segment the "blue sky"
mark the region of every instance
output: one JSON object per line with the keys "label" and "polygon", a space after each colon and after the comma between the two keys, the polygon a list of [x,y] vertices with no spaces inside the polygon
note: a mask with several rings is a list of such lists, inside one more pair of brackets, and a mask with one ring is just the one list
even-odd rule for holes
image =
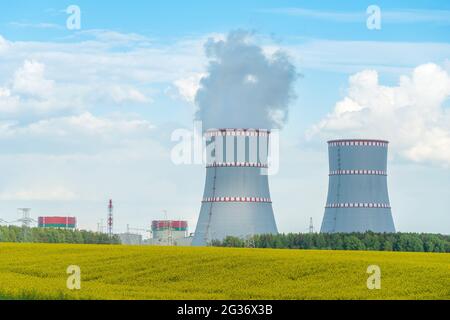
{"label": "blue sky", "polygon": [[[446,1],[319,1],[279,1],[134,1],[16,1],[11,5],[1,4],[0,29],[0,162],[7,169],[0,185],[0,218],[10,221],[17,219],[16,207],[30,206],[34,216],[68,214],[79,216],[80,227],[95,229],[100,219],[105,217],[107,200],[111,197],[116,201],[117,231],[123,231],[127,223],[137,227],[148,226],[151,220],[162,217],[162,210],[167,210],[172,218],[187,218],[193,231],[199,209],[203,189],[204,169],[200,166],[175,166],[170,160],[170,133],[177,128],[191,128],[195,107],[193,100],[199,79],[208,71],[203,46],[208,38],[222,39],[231,30],[242,29],[254,31],[253,41],[269,54],[277,49],[287,52],[301,76],[295,84],[296,100],[290,105],[289,118],[282,132],[281,170],[271,180],[271,189],[279,231],[306,231],[311,216],[319,229],[327,192],[327,139],[342,136],[380,137],[391,140],[389,185],[394,217],[398,230],[450,233],[450,126],[448,81],[450,69],[450,3]],[[65,9],[73,3],[81,8],[81,30],[67,30]],[[368,30],[366,8],[373,4],[381,7],[381,30]]]}
{"label": "blue sky", "polygon": [[[288,37],[306,37],[348,40],[349,39],[365,40],[370,39],[400,41],[440,41],[449,39],[445,15],[439,15],[439,13],[450,9],[450,4],[445,1],[379,1],[375,3],[368,1],[322,1],[318,2],[304,1],[239,1],[215,2],[200,0],[191,2],[181,1],[141,2],[131,3],[120,1],[111,2],[101,1],[79,1],[75,3],[70,1],[16,1],[14,6],[4,6],[1,21],[5,36],[23,40],[40,39],[46,40],[68,32],[60,31],[19,30],[7,24],[12,22],[31,23],[46,23],[64,26],[65,22],[64,8],[72,4],[76,4],[83,8],[83,29],[107,29],[125,32],[137,32],[159,38],[166,38],[208,33],[212,31],[225,32],[238,27],[257,30],[262,33],[271,34],[281,39]],[[366,29],[356,27],[361,22],[365,22],[365,8],[374,3],[390,13],[411,13],[410,18],[407,22],[403,20],[397,21],[393,18],[385,21],[389,26],[389,32],[373,33]],[[430,16],[422,22],[416,22],[415,15]],[[295,13],[296,8],[311,12],[303,14]],[[320,18],[320,13],[332,13],[331,17],[327,16]],[[290,9],[293,14],[282,14]],[[360,15],[359,20],[352,15]],[[434,23],[429,22],[434,17]]]}

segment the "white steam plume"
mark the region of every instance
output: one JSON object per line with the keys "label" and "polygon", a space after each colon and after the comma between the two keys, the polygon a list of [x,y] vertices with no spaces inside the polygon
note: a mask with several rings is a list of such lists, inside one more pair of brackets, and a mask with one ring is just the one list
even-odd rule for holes
{"label": "white steam plume", "polygon": [[210,38],[205,45],[205,53],[210,60],[207,75],[201,79],[200,86],[195,99],[198,109],[196,116],[197,120],[202,120],[204,129],[213,128],[262,128],[266,129],[281,128],[288,118],[288,105],[294,96],[293,85],[297,75],[295,67],[283,52],[278,51],[269,56],[265,55],[261,47],[250,42],[250,33],[241,30],[230,32],[225,40],[216,41]]}

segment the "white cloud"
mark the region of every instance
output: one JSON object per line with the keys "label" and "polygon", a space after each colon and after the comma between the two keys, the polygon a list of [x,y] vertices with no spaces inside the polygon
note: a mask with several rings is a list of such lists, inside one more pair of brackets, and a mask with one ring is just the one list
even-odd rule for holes
{"label": "white cloud", "polygon": [[18,22],[10,22],[9,24],[14,27],[24,28],[43,29],[63,29],[65,28],[61,25],[59,25],[52,23],[42,22],[38,23]]}
{"label": "white cloud", "polygon": [[450,74],[450,60],[448,59],[446,59],[444,63],[444,66],[448,73],[449,72]]}
{"label": "white cloud", "polygon": [[42,120],[29,126],[30,133],[45,132],[51,132],[57,129],[63,129],[67,132],[73,131],[91,133],[128,133],[145,130],[151,130],[155,127],[148,122],[148,121],[140,119],[126,119],[123,115],[116,118],[105,118],[97,117],[88,112],[85,112],[80,115],[49,119],[50,120]]}
{"label": "white cloud", "polygon": [[0,88],[0,97],[9,97],[10,95],[11,94],[9,89],[5,88]]}
{"label": "white cloud", "polygon": [[203,73],[197,73],[181,79],[179,79],[174,81],[174,85],[177,89],[179,96],[186,101],[193,104],[195,101],[195,97],[200,87],[200,80],[207,74]]}
{"label": "white cloud", "polygon": [[7,50],[9,46],[9,44],[7,40],[3,37],[0,34],[0,53],[1,53]]}
{"label": "white cloud", "polygon": [[[16,110],[46,112],[66,109],[79,111],[93,108],[99,105],[132,103],[137,104],[151,104],[154,90],[148,90],[151,86],[163,83],[172,84],[178,96],[191,103],[198,88],[198,78],[204,76],[206,59],[203,50],[203,44],[207,38],[223,39],[224,35],[212,34],[189,38],[181,38],[170,44],[163,43],[138,34],[124,34],[107,30],[86,30],[76,33],[66,42],[8,41],[0,36],[0,63],[0,75],[0,85],[10,89],[11,97],[22,98],[6,84],[11,83],[15,70],[24,68],[24,60],[44,65],[43,81],[53,81],[53,95],[42,101],[25,101],[21,99],[6,103],[0,102],[0,112]],[[263,47],[264,53],[271,55],[280,49],[289,53],[299,68],[343,72],[356,72],[364,68],[374,68],[384,72],[405,73],[412,67],[430,60],[442,62],[450,56],[450,45],[443,43],[414,43],[355,41],[338,41],[311,39],[290,39],[288,43],[282,46],[266,43]],[[169,89],[168,94],[173,96],[173,92]]]}
{"label": "white cloud", "polygon": [[130,87],[126,87],[115,85],[110,89],[110,93],[113,100],[115,103],[120,104],[126,102],[148,103],[152,101],[151,100],[138,90],[134,88]]}
{"label": "white cloud", "polygon": [[[48,76],[56,81],[62,81],[68,83],[82,83],[88,86],[100,82],[108,82],[109,84],[134,85],[167,82],[169,83],[193,73],[202,71],[204,59],[203,54],[203,44],[208,35],[192,38],[183,38],[169,44],[149,40],[147,37],[134,34],[123,34],[111,31],[86,30],[75,34],[66,41],[54,42],[15,41],[9,42],[9,49],[6,55],[0,58],[9,60],[11,65],[20,64],[27,59],[34,59],[47,66]],[[4,75],[0,74],[0,79]]]}
{"label": "white cloud", "polygon": [[15,72],[13,80],[12,89],[14,92],[28,96],[41,97],[47,97],[51,95],[54,88],[54,81],[46,79],[44,75],[45,71],[45,65],[33,60],[25,60],[23,66],[21,67]]}
{"label": "white cloud", "polygon": [[7,201],[62,201],[66,201],[73,200],[77,199],[77,195],[73,192],[62,187],[56,187],[48,189],[43,189],[41,185],[35,189],[21,190],[9,192],[4,192],[0,193],[0,200]]}
{"label": "white cloud", "polygon": [[415,66],[433,61],[444,64],[450,55],[450,44],[437,42],[405,42],[383,41],[359,41],[315,39],[295,39],[283,47],[295,60],[296,64],[299,68],[306,69],[320,70],[343,73],[353,73],[358,72],[363,69],[374,69],[385,74],[389,73],[397,76],[411,71]]}
{"label": "white cloud", "polygon": [[371,70],[364,70],[350,77],[347,96],[340,101],[336,103],[334,110],[308,132],[309,137],[319,134],[331,138],[378,138],[391,140],[394,152],[411,161],[435,163],[450,167],[450,111],[444,106],[450,95],[450,74],[436,64],[428,63],[415,68],[410,76],[401,76],[398,86],[384,86],[379,83],[377,71]]}
{"label": "white cloud", "polygon": [[[0,191],[11,192],[29,190],[30,184],[37,183],[43,188],[51,188],[55,185],[63,186],[81,195],[84,186],[73,183],[70,179],[65,178],[65,174],[76,175],[83,175],[97,167],[97,160],[101,158],[103,162],[133,163],[135,158],[147,157],[147,150],[157,150],[154,146],[160,144],[157,130],[150,122],[139,117],[120,113],[107,116],[95,116],[88,112],[77,115],[51,118],[34,122],[24,125],[18,122],[6,121],[0,123],[0,163],[9,170],[8,176],[14,178],[4,178],[0,185]],[[65,167],[65,173],[61,175],[61,166]],[[99,182],[92,181],[93,187]],[[122,171],[118,176],[127,174]],[[46,176],[42,172],[52,173]],[[91,178],[85,177],[86,182]]]}
{"label": "white cloud", "polygon": [[[132,118],[124,114],[118,114],[114,116],[106,117],[97,117],[87,111],[77,115],[51,118],[40,120],[24,126],[18,123],[8,122],[0,123],[0,139],[11,139],[24,138],[31,141],[44,138],[49,143],[58,141],[64,144],[64,140],[58,138],[67,138],[67,142],[75,139],[79,140],[79,144],[89,146],[93,138],[98,139],[103,137],[117,139],[116,141],[119,145],[121,139],[126,139],[131,135],[140,135],[144,136],[152,132],[155,128],[149,121],[138,118]],[[99,141],[95,141],[100,148]],[[66,150],[70,153],[70,148]]]}
{"label": "white cloud", "polygon": [[19,97],[15,96],[12,96],[11,93],[10,89],[9,89],[5,87],[0,87],[0,112],[9,113],[16,111],[19,105],[20,101]]}
{"label": "white cloud", "polygon": [[55,111],[66,110],[74,112],[94,108],[98,105],[105,104],[121,105],[128,104],[150,104],[153,100],[140,90],[132,85],[126,84],[117,84],[116,81],[107,81],[103,84],[78,81],[73,81],[60,79],[59,82],[47,78],[46,65],[35,60],[25,60],[22,65],[14,72],[10,81],[5,81],[5,85],[0,88],[0,113],[36,113],[44,115]]}
{"label": "white cloud", "polygon": [[111,30],[101,29],[92,29],[90,30],[79,31],[78,34],[83,35],[90,35],[94,36],[98,40],[104,42],[118,44],[127,44],[131,43],[144,44],[149,44],[153,40],[143,35],[132,33],[122,33]]}
{"label": "white cloud", "polygon": [[35,60],[25,60],[21,66],[13,73],[10,80],[6,81],[3,87],[0,87],[0,117],[21,113],[27,114],[32,113],[43,113],[76,107],[76,100],[71,100],[71,95],[69,95],[65,86],[57,86],[54,81],[47,78],[45,70],[47,66]]}
{"label": "white cloud", "polygon": [[269,13],[285,15],[294,16],[306,17],[330,21],[347,22],[357,22],[366,20],[366,15],[365,11],[361,10],[361,12],[331,12],[315,10],[303,8],[295,7],[289,7],[287,8],[281,8],[261,9],[257,11],[264,13]]}
{"label": "white cloud", "polygon": [[32,114],[36,117],[44,117],[62,112],[77,113],[102,107],[112,108],[116,105],[128,107],[136,105],[149,105],[153,102],[152,95],[158,92],[161,84],[172,84],[177,81],[177,85],[183,88],[181,92],[182,97],[190,99],[195,89],[186,88],[185,80],[192,76],[194,85],[196,76],[203,70],[203,43],[207,36],[195,38],[183,38],[171,44],[162,44],[138,34],[124,34],[108,30],[86,30],[72,34],[70,39],[64,39],[59,42],[19,41],[8,41],[0,36],[0,87],[2,91],[0,97],[0,119],[12,115],[16,118],[21,114]]}
{"label": "white cloud", "polygon": [[[286,8],[282,8],[260,9],[259,12],[303,17],[321,20],[351,23],[364,22],[367,18],[367,14],[364,7],[359,11],[350,11],[346,12],[342,11],[325,11],[296,7],[288,7]],[[381,11],[383,23],[399,24],[402,23],[412,23],[429,22],[444,23],[448,24],[450,21],[450,11],[446,10],[419,10],[415,9],[393,10],[384,10],[381,6]]]}
{"label": "white cloud", "polygon": [[[112,198],[116,204],[115,221],[115,231],[124,230],[127,223],[137,227],[146,227],[150,220],[160,218],[162,207],[175,216],[188,219],[194,224],[197,217],[197,207],[200,200],[203,180],[197,178],[204,172],[202,167],[177,167],[170,161],[170,140],[159,140],[161,135],[170,137],[170,128],[156,128],[148,121],[138,116],[118,113],[107,116],[97,116],[85,111],[77,115],[51,118],[24,125],[19,123],[7,122],[0,122],[0,166],[5,169],[0,182],[0,200],[1,218],[9,221],[16,220],[16,207],[31,207],[33,218],[43,214],[58,214],[69,213],[78,217],[82,228],[95,228],[96,222],[105,216],[105,203]],[[179,195],[177,201],[173,201],[173,194]]]}

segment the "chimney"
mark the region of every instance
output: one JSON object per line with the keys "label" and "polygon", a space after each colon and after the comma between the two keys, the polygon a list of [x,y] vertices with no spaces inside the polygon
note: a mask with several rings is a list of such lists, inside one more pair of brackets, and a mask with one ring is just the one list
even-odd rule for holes
{"label": "chimney", "polygon": [[328,196],[321,228],[321,233],[340,233],[363,232],[367,231],[393,233],[395,230],[388,193],[387,182],[387,161],[388,141],[378,140],[370,140],[352,139],[350,140],[334,140],[328,142],[329,154],[329,181]]}
{"label": "chimney", "polygon": [[206,163],[206,180],[202,204],[192,245],[197,246],[205,246],[212,240],[222,240],[227,236],[234,236],[243,238],[257,234],[276,234],[277,230],[270,195],[267,175],[269,142],[270,131],[262,129],[210,129],[205,132],[206,143],[208,152]]}

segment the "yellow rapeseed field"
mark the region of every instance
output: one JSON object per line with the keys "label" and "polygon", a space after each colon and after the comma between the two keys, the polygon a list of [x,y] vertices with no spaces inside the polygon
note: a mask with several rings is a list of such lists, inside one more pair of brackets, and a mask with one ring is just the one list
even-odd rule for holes
{"label": "yellow rapeseed field", "polygon": [[[341,251],[319,251],[252,249],[111,246],[91,245],[0,244],[0,299],[218,299],[450,299],[450,254]],[[69,265],[78,265],[81,269],[81,290],[69,290],[66,286],[67,275],[66,270]],[[378,265],[381,269],[381,290],[367,290],[368,265]]]}

